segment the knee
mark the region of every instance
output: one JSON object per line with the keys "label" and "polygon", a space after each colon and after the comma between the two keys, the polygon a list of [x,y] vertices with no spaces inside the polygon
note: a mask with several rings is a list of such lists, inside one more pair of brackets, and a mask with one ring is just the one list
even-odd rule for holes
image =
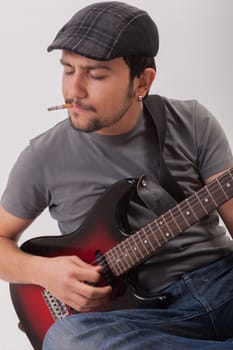
{"label": "knee", "polygon": [[[55,322],[50,328],[47,333],[44,339],[43,344],[42,350],[92,350],[96,349],[96,341],[98,342],[96,338],[98,333],[92,330],[92,327],[88,327],[88,322],[86,322],[85,317],[80,317],[70,316]],[[102,343],[103,338],[100,342]]]}
{"label": "knee", "polygon": [[44,339],[43,344],[42,350],[74,350],[72,349],[78,350],[80,349],[77,344],[72,344],[74,341],[73,331],[69,325],[67,323],[65,318],[54,323],[49,329],[46,334]]}

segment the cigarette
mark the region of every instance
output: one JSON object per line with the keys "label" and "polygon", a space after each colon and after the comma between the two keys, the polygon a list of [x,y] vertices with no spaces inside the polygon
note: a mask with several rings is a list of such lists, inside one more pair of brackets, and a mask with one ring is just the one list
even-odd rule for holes
{"label": "cigarette", "polygon": [[48,111],[60,110],[61,109],[72,108],[73,106],[72,104],[68,103],[65,104],[53,106],[48,108]]}

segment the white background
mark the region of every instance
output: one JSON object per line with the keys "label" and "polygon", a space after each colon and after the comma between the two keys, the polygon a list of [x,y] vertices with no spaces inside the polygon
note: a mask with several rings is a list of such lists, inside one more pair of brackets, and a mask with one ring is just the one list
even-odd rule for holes
{"label": "white background", "polygon": [[[46,49],[62,25],[80,8],[93,2],[82,0],[42,0],[38,1],[24,0],[9,0],[2,2],[0,9],[0,43],[1,51],[0,58],[1,62],[0,85],[1,106],[0,117],[0,160],[1,164],[0,181],[0,193],[4,190],[8,174],[20,151],[25,147],[29,139],[42,132],[66,117],[66,112],[60,111],[47,113],[47,106],[62,103],[61,88],[61,68],[58,62],[59,58],[59,52],[48,54]],[[128,3],[143,8],[149,12],[159,27],[161,44],[157,62],[158,72],[157,79],[153,85],[152,92],[176,98],[185,99],[195,98],[211,110],[223,126],[231,144],[233,143],[232,117],[232,110],[231,106],[233,89],[233,0],[128,0]],[[7,283],[0,281],[0,350],[30,350],[31,347],[24,334],[17,329],[17,320],[9,296]],[[54,233],[58,232],[56,225],[45,212],[26,232],[24,239],[37,235]]]}

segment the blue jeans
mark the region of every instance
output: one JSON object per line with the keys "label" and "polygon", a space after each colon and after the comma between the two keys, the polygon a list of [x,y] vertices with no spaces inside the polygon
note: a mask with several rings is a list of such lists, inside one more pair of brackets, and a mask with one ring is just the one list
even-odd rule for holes
{"label": "blue jeans", "polygon": [[132,309],[101,313],[83,313],[70,316],[56,322],[48,331],[43,343],[43,350],[199,350],[214,350],[233,349],[233,254],[215,262],[215,263],[186,274],[178,281],[165,290],[173,295],[173,300],[168,308],[146,309]]}

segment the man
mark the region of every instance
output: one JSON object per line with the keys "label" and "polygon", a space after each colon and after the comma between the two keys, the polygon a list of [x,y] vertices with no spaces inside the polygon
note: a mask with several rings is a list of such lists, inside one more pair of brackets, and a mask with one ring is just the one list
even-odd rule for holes
{"label": "man", "polygon": [[[98,286],[103,270],[103,266],[94,266],[75,256],[59,256],[51,258],[27,254],[19,249],[15,243],[19,236],[45,208],[49,208],[52,217],[57,220],[62,234],[74,232],[79,227],[98,198],[116,181],[145,174],[148,181],[156,182],[158,177],[159,155],[158,138],[153,118],[144,107],[149,90],[156,74],[154,59],[158,50],[158,34],[156,26],[146,12],[135,7],[119,2],[104,2],[88,6],[79,11],[60,31],[48,50],[61,49],[61,63],[64,68],[62,85],[64,100],[72,105],[69,111],[69,118],[33,140],[20,156],[9,177],[7,187],[2,196],[0,216],[0,277],[14,283],[40,285],[73,309],[82,312],[57,321],[48,331],[43,344],[43,350],[113,349],[233,349],[233,343],[233,286],[231,282],[233,264],[232,243],[224,229],[219,226],[217,212],[213,211],[177,237],[165,244],[154,257],[145,263],[138,275],[138,284],[149,298],[158,292],[167,298],[165,303],[157,301],[146,308],[134,308],[105,312],[92,312],[108,303],[113,287],[109,285]],[[163,98],[166,114],[166,134],[163,156],[176,181],[187,197],[213,180],[233,165],[233,158],[223,131],[217,122],[205,108],[195,101],[179,101]],[[229,231],[233,234],[233,201],[229,200],[218,209]]]}

